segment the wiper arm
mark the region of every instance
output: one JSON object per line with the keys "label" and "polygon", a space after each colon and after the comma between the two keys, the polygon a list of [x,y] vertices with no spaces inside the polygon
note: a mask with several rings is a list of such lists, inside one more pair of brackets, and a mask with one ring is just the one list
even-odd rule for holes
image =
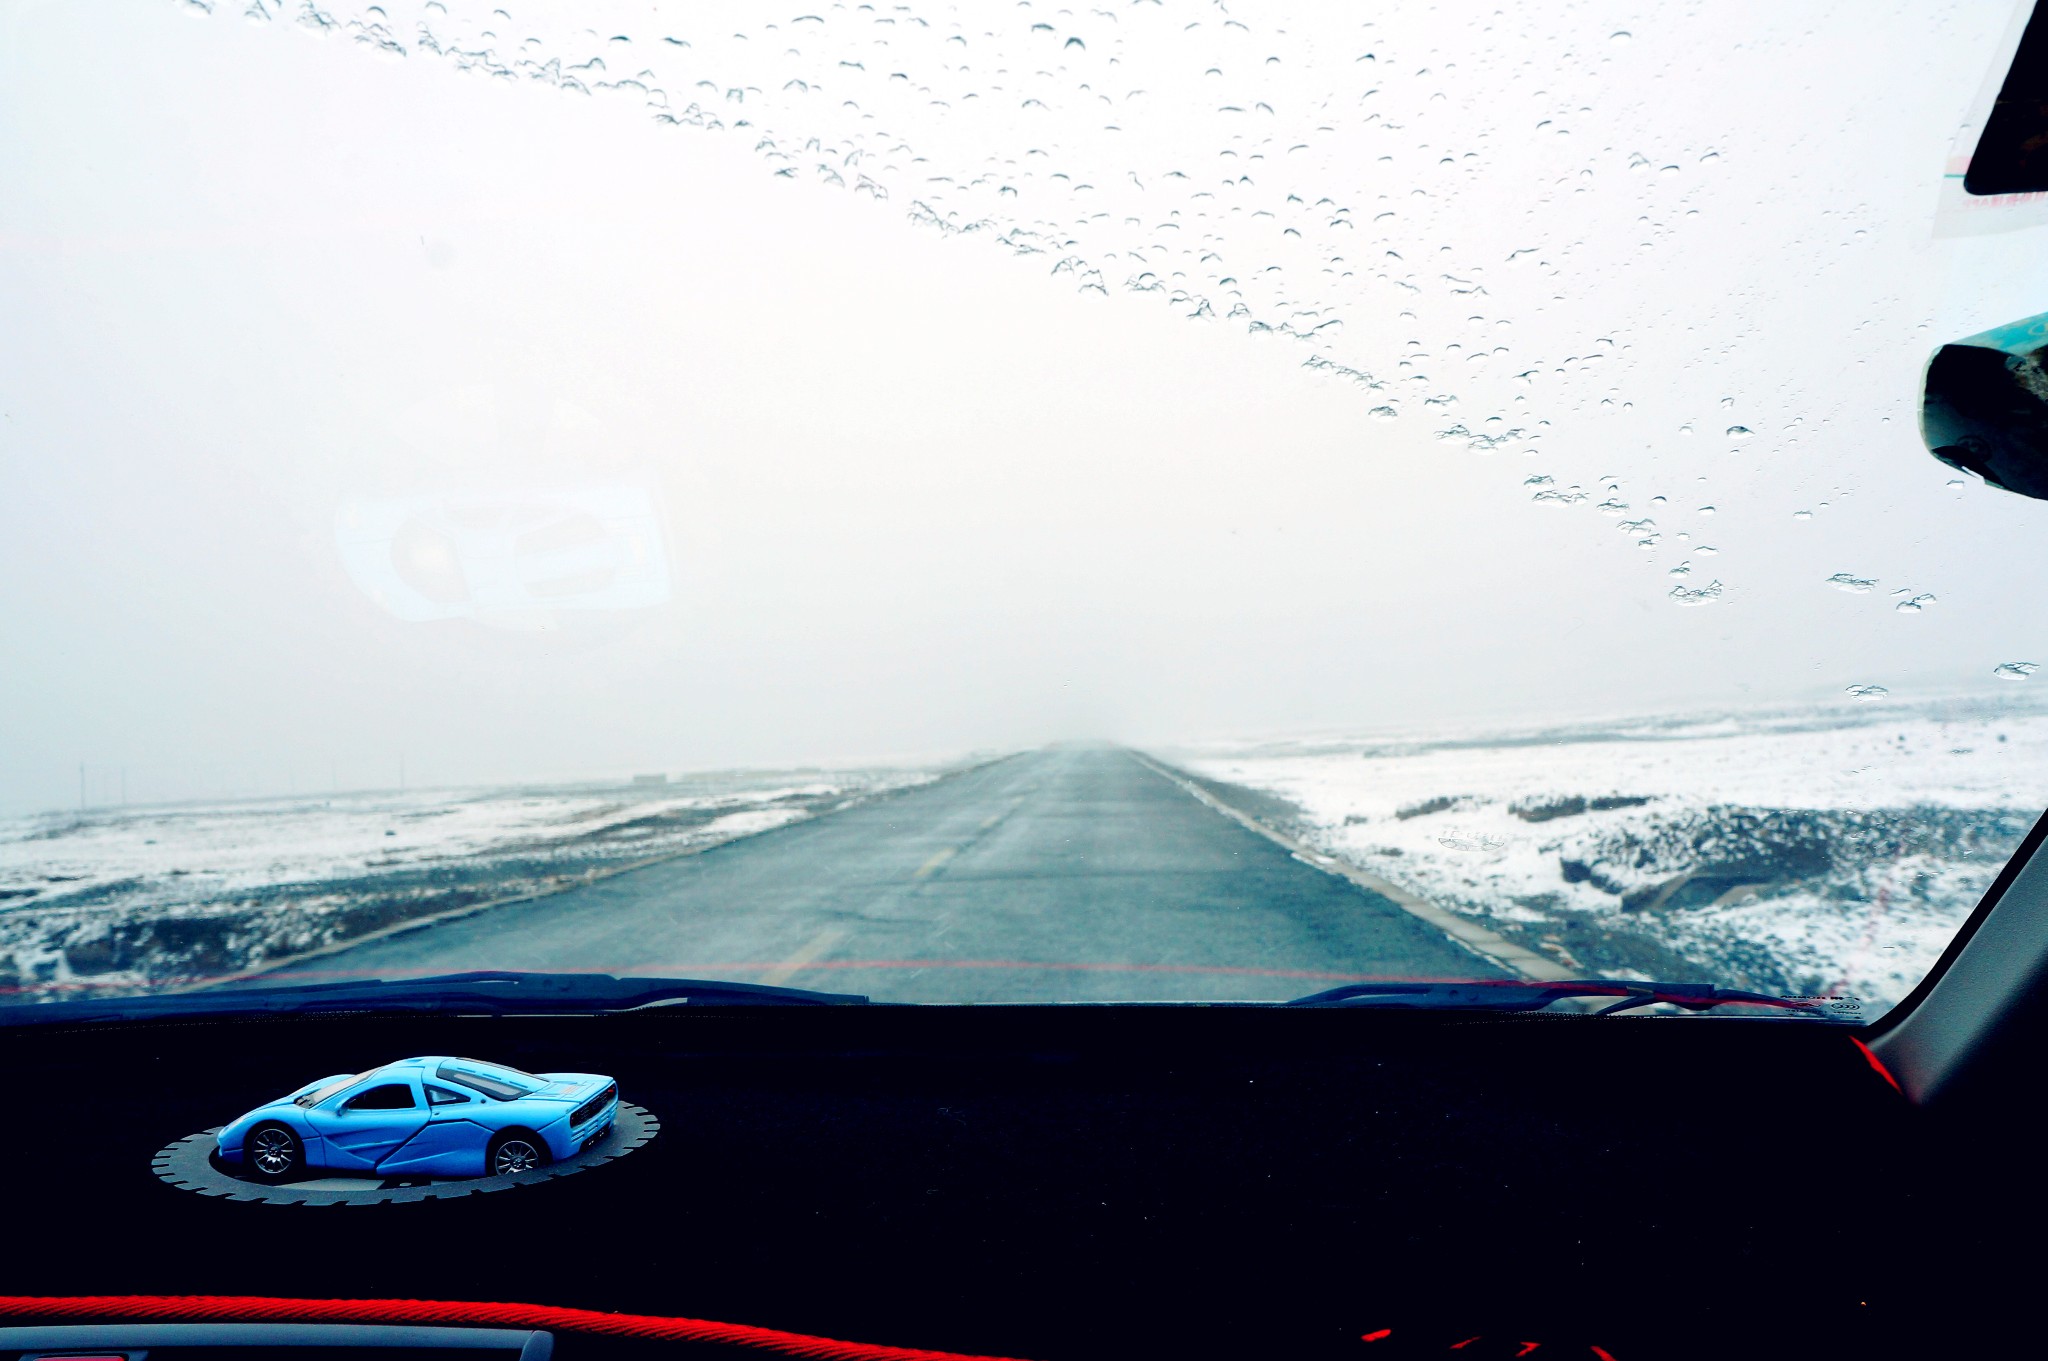
{"label": "wiper arm", "polygon": [[0,1007],[0,1025],[148,1019],[183,1015],[232,1016],[365,1012],[516,1015],[615,1013],[674,1005],[737,1006],[741,1005],[810,1006],[867,1004],[868,997],[722,980],[619,977],[601,974],[478,971],[405,980],[363,980],[313,984],[216,988],[186,993],[90,999]]}
{"label": "wiper arm", "polygon": [[1768,1007],[1799,1018],[1856,1023],[1862,1021],[1860,1004],[1849,998],[1786,997],[1707,984],[1608,979],[1565,981],[1375,982],[1347,984],[1293,1000],[1283,1005],[1310,1007],[1373,1007],[1511,1012],[1539,1011],[1562,999],[1613,997],[1616,1001],[1591,1012],[1599,1017],[1661,1002],[1698,1012],[1729,1004]]}

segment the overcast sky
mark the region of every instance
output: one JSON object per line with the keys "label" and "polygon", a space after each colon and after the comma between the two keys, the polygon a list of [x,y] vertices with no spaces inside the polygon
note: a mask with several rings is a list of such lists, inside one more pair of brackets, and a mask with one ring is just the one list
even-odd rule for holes
{"label": "overcast sky", "polygon": [[2048,308],[2041,227],[1938,234],[1942,174],[2009,36],[2008,5],[1906,5],[1524,6],[1509,20],[1360,5],[904,8],[623,7],[588,29],[461,3],[335,9],[330,27],[155,0],[6,2],[0,33],[0,811],[62,806],[127,772],[135,798],[388,784],[453,782],[920,756],[1090,736],[1147,743],[1294,730],[1838,699],[1849,685],[1884,685],[1895,703],[1993,682],[1998,663],[2048,659],[2048,506],[1965,485],[1918,444],[1918,370],[1935,343]]}

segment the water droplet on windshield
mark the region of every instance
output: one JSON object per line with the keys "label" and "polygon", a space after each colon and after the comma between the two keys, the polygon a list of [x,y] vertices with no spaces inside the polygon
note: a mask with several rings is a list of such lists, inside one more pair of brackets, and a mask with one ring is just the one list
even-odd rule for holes
{"label": "water droplet on windshield", "polygon": [[1632,33],[1626,30],[1615,31],[1610,36],[1610,42],[1619,45],[1624,45],[1632,40]]}
{"label": "water droplet on windshield", "polygon": [[1994,667],[1992,674],[1998,678],[2009,680],[2025,680],[2038,670],[2039,664],[2032,662],[2004,662]]}
{"label": "water droplet on windshield", "polygon": [[1371,409],[1368,414],[1377,421],[1385,422],[1397,419],[1399,414],[1396,408],[1386,405],[1381,405]]}
{"label": "water droplet on windshield", "polygon": [[1793,513],[1793,518],[1797,521],[1810,521],[1813,517],[1813,512],[1810,510],[1800,510]]}
{"label": "water droplet on windshield", "polygon": [[1723,409],[1731,409],[1735,404],[1735,399],[1731,396],[1724,396],[1720,401],[1719,405]]}
{"label": "water droplet on windshield", "polygon": [[1711,504],[1703,505],[1698,508],[1698,513],[1704,515],[1712,515],[1717,513],[1717,507]]}
{"label": "water droplet on windshield", "polygon": [[1672,587],[1667,594],[1668,598],[1682,606],[1699,606],[1709,604],[1718,599],[1723,591],[1722,583],[1717,579],[1702,587],[1690,588],[1681,585]]}
{"label": "water droplet on windshield", "polygon": [[1860,701],[1870,702],[1883,699],[1890,693],[1887,687],[1875,684],[1852,684],[1846,688],[1846,693]]}
{"label": "water droplet on windshield", "polygon": [[1861,594],[1869,593],[1876,584],[1876,579],[1860,578],[1846,572],[1838,572],[1827,578],[1825,583],[1845,592]]}
{"label": "water droplet on windshield", "polygon": [[1907,613],[1919,613],[1923,611],[1926,605],[1936,603],[1936,597],[1930,593],[1921,593],[1897,601],[1895,607],[1896,611]]}
{"label": "water droplet on windshield", "polygon": [[1739,425],[1727,427],[1726,434],[1727,438],[1738,441],[1747,439],[1752,437],[1754,432],[1747,427]]}

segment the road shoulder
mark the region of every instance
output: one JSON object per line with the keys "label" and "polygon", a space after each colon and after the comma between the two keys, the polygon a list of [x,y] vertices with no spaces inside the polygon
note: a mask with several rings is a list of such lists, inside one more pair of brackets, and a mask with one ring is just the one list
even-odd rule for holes
{"label": "road shoulder", "polygon": [[1558,961],[1524,947],[1462,915],[1435,904],[1409,890],[1320,851],[1219,798],[1188,775],[1134,748],[1130,754],[1149,770],[1173,784],[1209,808],[1286,849],[1301,862],[1385,898],[1493,966],[1517,977],[1541,981],[1563,980],[1575,976]]}

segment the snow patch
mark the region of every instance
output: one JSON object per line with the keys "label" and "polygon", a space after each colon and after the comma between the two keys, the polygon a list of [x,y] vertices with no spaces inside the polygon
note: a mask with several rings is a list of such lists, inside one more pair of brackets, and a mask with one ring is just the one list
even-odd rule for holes
{"label": "snow patch", "polygon": [[1895,1003],[1925,974],[2048,802],[2048,712],[1985,700],[1953,700],[1879,711],[1811,710],[1663,717],[1595,725],[1209,745],[1168,754],[1198,776],[1280,797],[1299,811],[1293,832],[1312,845],[1454,910],[1474,915],[1585,972],[1644,976],[1676,967],[1712,981],[1780,992],[1845,991],[1881,1008]]}

